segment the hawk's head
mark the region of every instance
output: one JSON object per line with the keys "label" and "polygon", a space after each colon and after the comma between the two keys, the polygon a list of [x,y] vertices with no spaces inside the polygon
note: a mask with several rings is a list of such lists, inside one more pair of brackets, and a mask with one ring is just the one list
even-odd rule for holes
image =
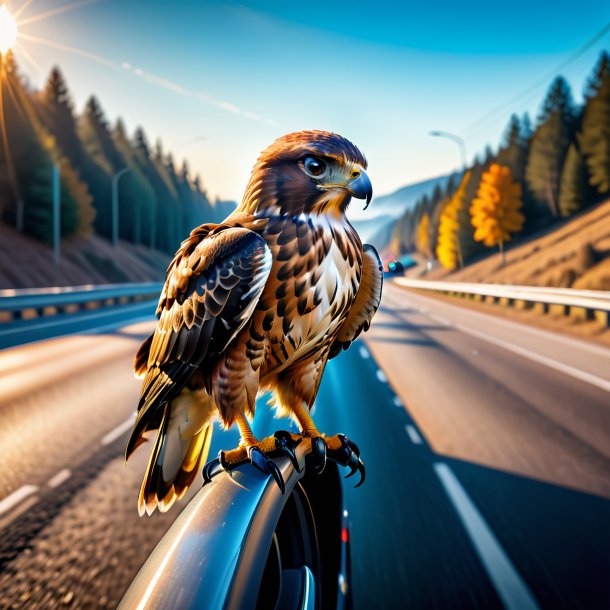
{"label": "hawk's head", "polygon": [[367,163],[363,155],[351,142],[339,135],[323,131],[302,131],[282,136],[262,152],[254,168],[240,208],[250,213],[276,207],[285,214],[316,213],[343,214],[352,197],[366,200],[366,208],[372,197],[372,187],[365,170]]}

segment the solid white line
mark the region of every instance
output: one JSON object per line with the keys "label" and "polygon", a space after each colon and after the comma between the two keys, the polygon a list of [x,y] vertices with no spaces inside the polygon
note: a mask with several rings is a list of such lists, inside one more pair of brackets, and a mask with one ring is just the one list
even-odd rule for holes
{"label": "solid white line", "polygon": [[431,313],[427,315],[434,320],[444,325],[449,326],[451,325],[451,322],[445,318],[441,316],[434,314]]}
{"label": "solid white line", "polygon": [[130,418],[119,425],[105,435],[101,440],[101,444],[105,446],[110,444],[120,437],[132,427],[134,422],[134,418],[132,415]]}
{"label": "solid white line", "polygon": [[381,369],[377,369],[376,374],[377,377],[379,381],[383,383],[387,383],[387,378],[385,374]]}
{"label": "solid white line", "polygon": [[413,444],[419,445],[423,444],[423,441],[421,437],[415,427],[411,425],[406,425],[405,427],[408,435]]}
{"label": "solid white line", "polygon": [[431,297],[425,297],[418,295],[425,300],[432,301],[447,309],[473,317],[479,316],[489,321],[505,327],[545,338],[552,341],[556,341],[608,358],[610,357],[610,349],[605,347],[558,333],[536,328],[528,324],[505,319],[495,315],[468,308],[468,307],[440,301]]}
{"label": "solid white line", "polygon": [[366,348],[367,347],[361,346],[359,348],[359,352],[360,356],[364,359],[366,359],[370,358],[370,354]]}
{"label": "solid white line", "polygon": [[34,485],[24,485],[5,498],[0,503],[0,515],[1,515],[7,512],[26,498],[37,491],[38,487]]}
{"label": "solid white line", "polygon": [[52,488],[56,488],[68,479],[71,475],[71,471],[68,469],[62,469],[47,482],[47,485]]}
{"label": "solid white line", "polygon": [[393,400],[394,405],[397,407],[402,407],[403,405],[400,398],[397,396],[395,396]]}
{"label": "solid white line", "polygon": [[456,325],[456,328],[465,333],[483,340],[543,365],[580,380],[588,383],[608,392],[610,392],[610,381],[573,367],[556,361],[531,351],[498,339],[493,338],[488,335],[461,325]]}
{"label": "solid white line", "polygon": [[447,464],[443,463],[435,463],[434,468],[476,551],[506,610],[540,610],[531,593],[481,514]]}

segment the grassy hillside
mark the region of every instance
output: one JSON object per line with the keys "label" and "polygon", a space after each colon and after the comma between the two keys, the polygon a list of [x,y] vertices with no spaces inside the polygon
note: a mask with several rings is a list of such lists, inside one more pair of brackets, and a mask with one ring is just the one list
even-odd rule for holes
{"label": "grassy hillside", "polygon": [[56,267],[53,263],[53,255],[51,249],[32,238],[19,233],[4,224],[0,224],[0,289],[82,285],[92,283],[99,284],[121,282],[163,281],[170,257],[163,253],[140,246],[122,242],[115,248],[108,242],[96,236],[68,238],[62,241],[62,253],[60,266]]}
{"label": "grassy hillside", "polygon": [[504,267],[499,254],[491,255],[462,269],[452,273],[437,271],[432,275],[454,281],[459,281],[565,287],[598,290],[610,290],[610,199],[588,210],[555,227],[544,234],[533,237],[527,241],[509,249],[507,253],[507,262]]}

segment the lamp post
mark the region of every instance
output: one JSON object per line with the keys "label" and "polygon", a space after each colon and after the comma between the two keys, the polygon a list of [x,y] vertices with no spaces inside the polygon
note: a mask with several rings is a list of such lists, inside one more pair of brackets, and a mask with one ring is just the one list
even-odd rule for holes
{"label": "lamp post", "polygon": [[61,196],[60,169],[59,165],[54,164],[52,170],[52,216],[53,220],[52,231],[53,257],[55,266],[59,266],[60,262],[61,219]]}
{"label": "lamp post", "polygon": [[448,139],[452,141],[458,145],[460,151],[460,155],[462,163],[463,170],[466,170],[467,164],[466,146],[465,142],[463,138],[455,134],[448,132],[435,130],[429,132],[429,135],[435,137],[440,137]]}
{"label": "lamp post", "polygon": [[118,208],[119,200],[119,181],[122,176],[131,171],[131,168],[125,167],[113,175],[112,180],[112,245],[117,247],[119,234],[119,222],[118,218],[119,212]]}

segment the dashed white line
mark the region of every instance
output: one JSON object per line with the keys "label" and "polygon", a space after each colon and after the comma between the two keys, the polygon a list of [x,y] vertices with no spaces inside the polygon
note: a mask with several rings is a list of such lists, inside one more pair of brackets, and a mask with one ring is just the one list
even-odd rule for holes
{"label": "dashed white line", "polygon": [[394,396],[393,403],[396,407],[402,407],[403,405],[401,400],[398,396]]}
{"label": "dashed white line", "polygon": [[134,420],[133,416],[127,420],[122,423],[106,434],[101,440],[101,444],[105,446],[110,444],[119,438],[133,426]]}
{"label": "dashed white line", "polygon": [[47,485],[52,488],[55,488],[59,486],[68,479],[69,479],[71,475],[71,471],[68,469],[62,469],[47,482]]}
{"label": "dashed white line", "polygon": [[0,502],[0,515],[6,513],[38,490],[38,487],[34,485],[23,485],[1,501]]}
{"label": "dashed white line", "polygon": [[492,337],[488,335],[461,325],[456,325],[457,329],[465,333],[529,359],[533,361],[588,383],[608,392],[610,392],[610,381],[573,367],[556,361],[526,349]]}
{"label": "dashed white line", "polygon": [[364,359],[366,359],[370,358],[370,354],[368,350],[364,346],[360,346],[359,348],[359,352],[360,356]]}
{"label": "dashed white line", "polygon": [[462,486],[448,465],[444,463],[434,463],[434,469],[445,491],[457,513],[478,555],[506,610],[540,610],[531,593],[483,517]]}
{"label": "dashed white line", "polygon": [[385,374],[381,369],[377,369],[376,374],[377,377],[379,381],[383,383],[387,383],[387,378]]}
{"label": "dashed white line", "polygon": [[405,427],[408,435],[410,439],[413,444],[419,445],[423,444],[423,441],[421,437],[415,427],[411,425],[406,425]]}

